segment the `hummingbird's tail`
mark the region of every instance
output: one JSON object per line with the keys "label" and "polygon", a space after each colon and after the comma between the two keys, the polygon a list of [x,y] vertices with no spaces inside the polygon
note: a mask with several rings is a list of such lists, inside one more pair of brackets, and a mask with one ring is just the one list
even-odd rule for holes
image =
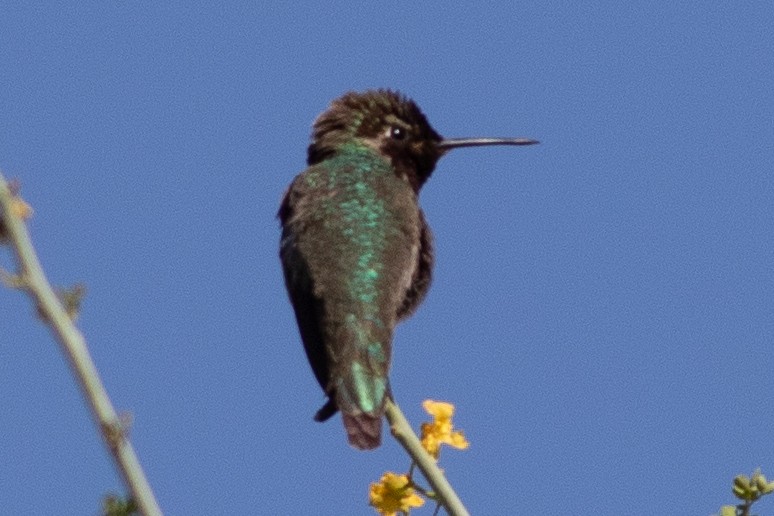
{"label": "hummingbird's tail", "polygon": [[361,450],[369,450],[378,447],[381,441],[382,418],[384,414],[386,398],[390,395],[389,386],[386,378],[378,375],[363,375],[359,364],[355,362],[352,366],[353,375],[340,378],[336,383],[335,402],[342,414],[342,418],[348,437],[350,445]]}
{"label": "hummingbird's tail", "polygon": [[355,416],[344,413],[342,413],[342,417],[350,445],[360,450],[368,450],[376,448],[380,445],[381,441],[382,415],[374,416],[362,413]]}
{"label": "hummingbird's tail", "polygon": [[[381,444],[381,438],[382,416],[363,413],[354,414],[348,414],[342,411],[342,418],[350,445],[361,450],[368,450],[376,448]],[[338,410],[337,404],[334,397],[329,400],[314,416],[314,420],[318,422],[324,422],[335,414]]]}
{"label": "hummingbird's tail", "polygon": [[340,409],[350,445],[358,449],[366,450],[378,447],[381,441],[381,430],[386,400],[390,393],[388,377],[390,354],[391,329],[376,318],[356,317],[350,314],[345,319],[345,324],[338,327],[338,331],[334,338],[338,345],[332,367],[326,390],[330,400],[318,412],[314,419],[324,421]]}

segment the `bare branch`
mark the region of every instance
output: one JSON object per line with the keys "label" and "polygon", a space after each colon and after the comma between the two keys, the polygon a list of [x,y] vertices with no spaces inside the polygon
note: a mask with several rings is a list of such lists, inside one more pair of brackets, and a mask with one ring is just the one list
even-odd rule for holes
{"label": "bare branch", "polygon": [[162,514],[137,457],[128,439],[125,426],[115,410],[103,385],[95,365],[91,358],[83,336],[75,326],[72,317],[65,308],[47,280],[34,250],[24,220],[31,212],[26,204],[19,198],[0,172],[0,224],[2,228],[2,243],[8,243],[15,253],[19,269],[16,275],[4,274],[3,281],[11,286],[25,290],[32,297],[43,320],[49,325],[67,358],[87,400],[102,436],[140,511],[146,516],[156,516]]}

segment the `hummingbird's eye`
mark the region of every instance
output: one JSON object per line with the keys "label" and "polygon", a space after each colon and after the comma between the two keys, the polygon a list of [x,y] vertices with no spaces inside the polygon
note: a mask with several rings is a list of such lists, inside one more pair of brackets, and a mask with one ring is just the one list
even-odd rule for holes
{"label": "hummingbird's eye", "polygon": [[387,131],[389,138],[400,141],[406,139],[406,130],[399,126],[390,126]]}

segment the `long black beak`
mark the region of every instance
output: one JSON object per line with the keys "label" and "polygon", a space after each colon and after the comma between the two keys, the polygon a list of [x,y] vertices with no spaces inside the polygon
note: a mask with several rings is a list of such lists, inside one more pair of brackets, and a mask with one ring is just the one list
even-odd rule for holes
{"label": "long black beak", "polygon": [[500,145],[519,145],[517,146],[538,144],[540,141],[526,138],[453,138],[451,139],[444,139],[437,143],[437,147],[444,152],[455,148],[464,147]]}

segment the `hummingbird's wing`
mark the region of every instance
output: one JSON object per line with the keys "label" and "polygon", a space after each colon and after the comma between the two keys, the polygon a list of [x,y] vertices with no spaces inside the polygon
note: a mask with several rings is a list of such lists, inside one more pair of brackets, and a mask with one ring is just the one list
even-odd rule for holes
{"label": "hummingbird's wing", "polygon": [[[329,380],[329,373],[328,362],[326,355],[323,335],[320,322],[325,314],[322,299],[314,295],[314,286],[307,262],[300,251],[297,240],[298,235],[293,231],[288,223],[293,216],[293,210],[292,195],[294,182],[286,193],[281,204],[278,215],[283,228],[280,247],[280,256],[285,278],[286,286],[297,320],[301,337],[307,356],[316,378],[321,387],[326,391]],[[327,418],[336,413],[333,406]]]}
{"label": "hummingbird's wing", "polygon": [[433,238],[430,228],[426,221],[423,211],[419,209],[420,233],[418,260],[412,276],[410,285],[406,292],[403,302],[397,313],[398,321],[411,316],[424,299],[429,289],[432,279],[432,270],[434,261]]}

